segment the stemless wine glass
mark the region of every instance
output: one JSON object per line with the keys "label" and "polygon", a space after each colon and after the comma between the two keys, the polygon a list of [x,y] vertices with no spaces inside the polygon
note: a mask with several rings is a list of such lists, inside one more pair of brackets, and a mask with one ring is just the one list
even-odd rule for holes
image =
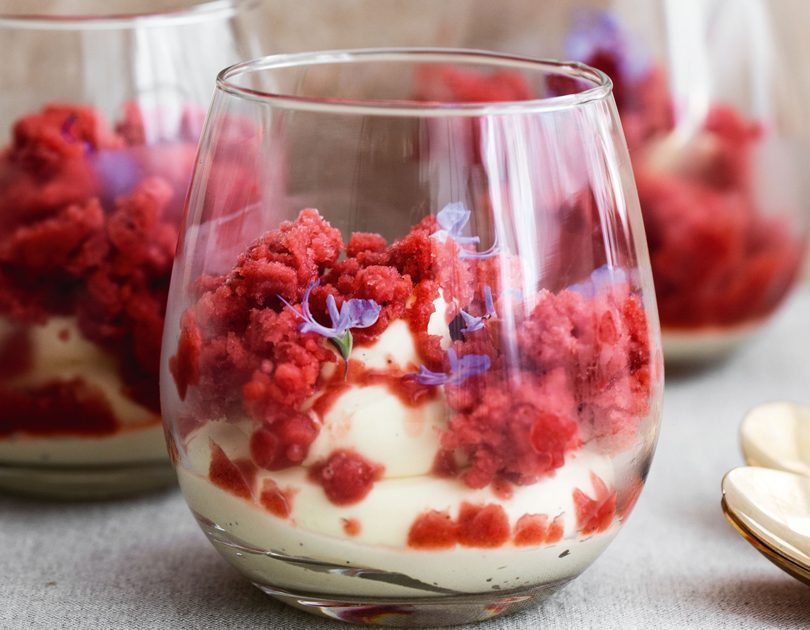
{"label": "stemless wine glass", "polygon": [[59,496],[97,496],[128,493],[172,482],[159,410],[159,358],[164,312],[177,234],[204,113],[219,68],[256,54],[239,24],[252,12],[252,3],[223,1],[198,4],[178,12],[142,13],[151,2],[116,2],[117,15],[85,13],[108,4],[82,2],[82,15],[19,15],[22,3],[0,2],[0,48],[13,53],[13,61],[0,69],[0,125],[3,147],[0,156],[0,488]]}
{"label": "stemless wine glass", "polygon": [[[260,589],[292,605],[341,620],[387,625],[456,624],[514,611],[546,596],[584,570],[614,537],[638,497],[656,441],[663,374],[657,318],[641,216],[607,76],[583,66],[466,51],[412,49],[352,51],[274,56],[223,70],[204,131],[170,289],[161,373],[163,411],[182,491],[202,528],[220,553]],[[482,103],[494,93],[447,99],[466,80],[482,81],[521,100]],[[235,135],[243,139],[240,155],[222,156]],[[549,96],[549,85],[569,91],[563,96]]]}
{"label": "stemless wine glass", "polygon": [[610,75],[631,154],[647,233],[667,361],[693,361],[723,356],[752,336],[786,298],[799,276],[806,235],[809,191],[804,171],[808,156],[804,113],[797,103],[797,81],[780,49],[768,2],[761,0],[660,0],[653,2],[614,0],[609,11],[587,9],[573,12],[564,55],[600,68]]}

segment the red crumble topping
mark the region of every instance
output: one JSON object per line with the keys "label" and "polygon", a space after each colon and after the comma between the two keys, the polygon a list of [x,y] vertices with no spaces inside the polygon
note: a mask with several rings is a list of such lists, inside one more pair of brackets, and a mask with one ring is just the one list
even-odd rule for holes
{"label": "red crumble topping", "polygon": [[277,418],[271,423],[254,432],[250,440],[250,450],[253,461],[261,468],[269,470],[280,470],[300,463],[306,458],[311,444],[318,435],[318,429],[310,417],[302,414],[293,414]]}
{"label": "red crumble topping", "polygon": [[81,379],[72,380],[27,388],[5,388],[0,385],[0,437],[11,435],[18,432],[30,435],[48,436],[59,435],[108,435],[114,433],[118,427],[117,419],[104,394]]}
{"label": "red crumble topping", "polygon": [[342,519],[343,530],[347,536],[354,537],[358,536],[362,530],[362,526],[359,520],[352,518],[347,519]]}
{"label": "red crumble topping", "polygon": [[379,480],[382,476],[383,466],[370,462],[355,452],[344,450],[333,452],[326,461],[315,465],[310,471],[310,478],[322,486],[328,499],[336,505],[348,505],[356,503],[366,497],[371,490],[375,481]]}
{"label": "red crumble topping", "polygon": [[[40,324],[55,316],[75,316],[83,336],[115,357],[126,395],[158,414],[158,370],[164,313],[182,203],[196,154],[196,135],[146,146],[130,121],[114,130],[97,111],[84,105],[53,104],[14,123],[12,143],[0,153],[0,316],[23,328],[30,324]],[[101,414],[109,416],[117,427],[117,420],[110,411],[91,413],[55,413],[51,430],[79,434],[109,432],[109,426],[93,431]],[[9,386],[0,385],[0,399],[15,399],[15,411],[29,432],[33,431],[33,417],[48,406]],[[93,406],[81,386],[70,409]],[[47,388],[47,398],[66,397],[67,382]],[[144,117],[135,105],[128,105],[127,120]]]}
{"label": "red crumble topping", "polygon": [[265,478],[259,500],[262,506],[268,511],[278,517],[284,519],[289,518],[292,511],[293,492],[289,490],[281,490],[276,483]]}
{"label": "red crumble topping", "polygon": [[783,300],[797,279],[801,263],[803,244],[786,220],[777,217],[788,208],[764,207],[755,182],[756,155],[766,134],[759,122],[746,120],[740,112],[725,104],[713,104],[691,145],[686,147],[666,172],[657,167],[656,143],[669,136],[675,127],[671,94],[664,73],[655,67],[639,80],[625,77],[615,53],[598,50],[594,57],[583,61],[610,73],[633,161],[649,247],[660,317],[664,328],[685,329],[709,326],[730,326],[769,315]]}
{"label": "red crumble topping", "polygon": [[492,484],[492,491],[500,500],[508,500],[512,498],[513,494],[513,487],[509,482],[503,479],[495,479]]}
{"label": "red crumble topping", "polygon": [[213,484],[237,496],[248,499],[252,497],[255,477],[255,469],[251,466],[250,462],[230,460],[221,447],[215,443],[211,441],[211,460],[208,475]]}
{"label": "red crumble topping", "polygon": [[407,543],[409,547],[422,550],[434,550],[449,549],[457,545],[458,535],[458,525],[447,512],[429,511],[417,517],[409,530]]}
{"label": "red crumble topping", "polygon": [[578,526],[583,536],[603,532],[609,528],[616,514],[616,492],[610,492],[602,479],[595,474],[591,472],[591,480],[593,487],[593,498],[586,494],[581,489],[574,489],[573,496]]}
{"label": "red crumble topping", "polygon": [[459,544],[466,547],[485,548],[495,548],[504,545],[510,539],[510,527],[508,517],[501,506],[493,504],[480,506],[462,502],[458,518],[458,540]]}

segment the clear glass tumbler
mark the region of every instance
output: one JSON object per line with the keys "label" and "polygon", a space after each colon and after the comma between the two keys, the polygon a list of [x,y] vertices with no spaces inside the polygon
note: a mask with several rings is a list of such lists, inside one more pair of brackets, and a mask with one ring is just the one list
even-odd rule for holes
{"label": "clear glass tumbler", "polygon": [[[606,11],[588,8],[572,12],[563,57],[579,60],[605,71],[613,79],[615,96],[631,154],[647,233],[667,361],[690,361],[720,358],[751,337],[786,299],[799,276],[806,239],[809,186],[804,172],[808,158],[805,115],[798,101],[797,83],[773,23],[772,6],[763,0],[659,0],[652,2],[613,0]],[[568,4],[582,7],[585,3],[574,0]]]}
{"label": "clear glass tumbler", "polygon": [[[221,554],[260,589],[292,605],[341,620],[386,625],[447,625],[482,619],[528,606],[580,574],[614,538],[640,493],[656,440],[663,378],[658,324],[643,225],[608,78],[583,66],[464,51],[428,50],[370,50],[273,56],[223,70],[203,134],[170,291],[162,364],[162,403],[181,489],[203,530]],[[495,102],[448,98],[467,79],[487,82],[519,99]],[[242,138],[238,155],[227,150],[234,137]]]}
{"label": "clear glass tumbler", "polygon": [[145,13],[151,2],[116,2],[117,14],[21,15],[22,3],[0,2],[0,49],[13,52],[13,61],[0,70],[0,336],[0,488],[65,497],[117,495],[171,483],[173,476],[166,452],[159,406],[159,357],[165,307],[178,230],[205,110],[219,68],[251,56],[252,46],[239,25],[251,12],[251,3],[223,1],[198,4],[179,12]]}

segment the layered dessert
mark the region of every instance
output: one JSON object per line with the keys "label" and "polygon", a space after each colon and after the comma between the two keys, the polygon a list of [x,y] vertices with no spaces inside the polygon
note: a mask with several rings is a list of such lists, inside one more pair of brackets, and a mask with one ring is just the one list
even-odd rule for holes
{"label": "layered dessert", "polygon": [[195,159],[199,119],[187,113],[172,140],[150,137],[158,127],[145,124],[144,113],[135,105],[126,106],[124,118],[114,128],[93,107],[53,103],[13,124],[11,142],[0,155],[0,464],[101,465],[165,460],[165,448],[159,408],[158,373],[165,304],[185,193]]}
{"label": "layered dessert", "polygon": [[173,431],[173,452],[183,493],[202,525],[226,557],[258,584],[293,592],[403,597],[513,590],[564,581],[579,573],[605,548],[636,501],[654,438],[661,370],[639,289],[631,271],[603,266],[563,289],[551,292],[524,280],[520,259],[500,243],[469,233],[470,211],[456,202],[415,224],[406,236],[390,244],[380,234],[352,232],[347,239],[314,208],[254,241],[224,274],[198,277],[179,317],[179,333],[168,333],[167,373],[173,382],[162,394]]}
{"label": "layered dessert", "polygon": [[719,100],[708,105],[705,112],[675,112],[675,98],[670,91],[665,72],[638,47],[610,13],[590,12],[582,13],[568,39],[568,55],[606,72],[613,79],[614,93],[631,154],[648,239],[659,310],[668,357],[715,355],[736,345],[776,309],[789,293],[800,271],[804,241],[800,203],[790,191],[794,185],[787,170],[782,168],[788,149],[767,121],[753,120],[731,104]]}

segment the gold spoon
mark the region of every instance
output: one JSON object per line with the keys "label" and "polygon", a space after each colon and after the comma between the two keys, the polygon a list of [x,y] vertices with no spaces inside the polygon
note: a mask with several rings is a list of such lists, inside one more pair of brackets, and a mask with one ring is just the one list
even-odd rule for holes
{"label": "gold spoon", "polygon": [[759,551],[777,566],[804,583],[810,585],[810,478],[788,472],[756,467],[742,467],[730,471],[722,481],[722,508],[731,525]]}
{"label": "gold spoon", "polygon": [[783,402],[778,402],[758,406],[746,415],[741,426],[740,437],[744,459],[749,466],[758,466],[791,472],[810,477],[810,407]]}

